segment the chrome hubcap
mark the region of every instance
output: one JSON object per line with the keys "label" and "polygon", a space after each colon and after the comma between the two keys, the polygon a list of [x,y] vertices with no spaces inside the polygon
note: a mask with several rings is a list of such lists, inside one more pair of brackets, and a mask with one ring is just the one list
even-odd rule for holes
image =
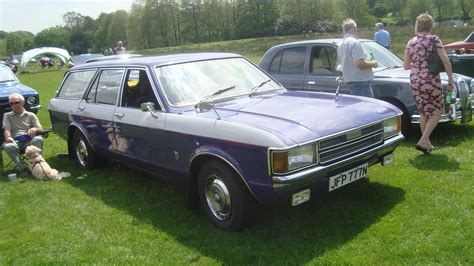
{"label": "chrome hubcap", "polygon": [[87,148],[85,142],[81,139],[77,142],[76,147],[76,156],[81,166],[86,166],[87,159],[88,155]]}
{"label": "chrome hubcap", "polygon": [[207,178],[205,190],[206,197],[208,206],[211,211],[217,219],[222,220],[226,220],[230,216],[231,212],[231,201],[230,194],[225,184],[218,176],[212,175]]}

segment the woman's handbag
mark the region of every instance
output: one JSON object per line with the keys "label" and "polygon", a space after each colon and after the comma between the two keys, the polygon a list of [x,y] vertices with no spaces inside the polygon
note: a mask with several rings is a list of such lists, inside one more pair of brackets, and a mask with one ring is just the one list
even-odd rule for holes
{"label": "woman's handbag", "polygon": [[435,36],[433,36],[432,39],[432,50],[430,55],[428,59],[428,72],[432,74],[438,74],[441,72],[445,72],[445,71],[443,63],[437,53],[437,49],[435,41]]}

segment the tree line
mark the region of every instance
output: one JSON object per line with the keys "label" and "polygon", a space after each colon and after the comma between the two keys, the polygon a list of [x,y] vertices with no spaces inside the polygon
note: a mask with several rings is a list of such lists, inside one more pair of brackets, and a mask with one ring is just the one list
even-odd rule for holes
{"label": "tree line", "polygon": [[45,29],[35,35],[25,31],[8,32],[0,31],[0,55],[20,54],[26,50],[36,47],[54,46],[66,49],[74,54],[93,52],[101,52],[105,49],[115,47],[118,40],[122,40],[129,50],[140,50],[161,47],[178,46],[186,44],[271,36],[299,34],[306,32],[336,31],[340,29],[341,20],[350,17],[356,20],[360,27],[369,27],[379,20],[389,25],[413,25],[417,15],[428,11],[438,22],[453,19],[469,21],[474,13],[474,0],[135,0],[129,10],[121,10],[110,13],[103,13],[96,19],[72,11],[63,15],[64,24]]}

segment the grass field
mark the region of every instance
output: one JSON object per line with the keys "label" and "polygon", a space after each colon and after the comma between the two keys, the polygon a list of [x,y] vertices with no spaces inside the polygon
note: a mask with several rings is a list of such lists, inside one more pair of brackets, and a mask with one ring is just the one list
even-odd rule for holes
{"label": "grass field", "polygon": [[[77,168],[72,161],[55,155],[66,152],[66,143],[53,134],[45,140],[45,157],[53,167],[71,173],[73,177],[60,181],[41,182],[29,178],[9,183],[4,176],[0,182],[0,264],[171,264],[242,265],[357,264],[457,264],[474,265],[474,163],[474,121],[468,125],[451,124],[438,127],[433,136],[433,143],[439,147],[431,156],[422,156],[414,147],[418,136],[411,136],[396,151],[395,165],[370,167],[368,178],[332,193],[321,192],[310,203],[294,208],[261,208],[252,227],[240,232],[225,232],[214,227],[201,211],[186,209],[184,192],[179,188],[119,166],[112,166],[95,171],[85,172]],[[57,89],[64,72],[56,69],[32,74],[22,74],[18,77],[26,84],[39,90],[43,106],[38,116],[46,129],[50,124],[46,105]],[[257,60],[263,51],[245,46],[245,53],[222,46],[229,51],[238,52]],[[282,39],[269,39],[261,42],[261,47]],[[257,39],[244,41],[250,46]],[[206,44],[207,48],[216,44]]]}

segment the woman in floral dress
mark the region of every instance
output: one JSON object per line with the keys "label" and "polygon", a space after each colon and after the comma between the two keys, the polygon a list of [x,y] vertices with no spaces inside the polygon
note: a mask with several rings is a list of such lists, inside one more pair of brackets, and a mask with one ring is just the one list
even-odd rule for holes
{"label": "woman in floral dress", "polygon": [[448,84],[448,88],[451,92],[453,88],[452,68],[449,60],[445,52],[441,41],[438,36],[430,34],[434,20],[429,14],[425,13],[417,17],[415,26],[416,36],[409,41],[406,46],[404,58],[404,65],[405,69],[411,69],[410,80],[410,84],[418,110],[420,114],[420,127],[422,135],[415,147],[426,154],[431,152],[434,148],[430,140],[430,136],[434,129],[437,125],[444,110],[444,100],[442,87],[439,74],[432,74],[428,72],[428,59],[432,51],[433,39],[437,48],[436,51],[442,61],[449,79]]}

